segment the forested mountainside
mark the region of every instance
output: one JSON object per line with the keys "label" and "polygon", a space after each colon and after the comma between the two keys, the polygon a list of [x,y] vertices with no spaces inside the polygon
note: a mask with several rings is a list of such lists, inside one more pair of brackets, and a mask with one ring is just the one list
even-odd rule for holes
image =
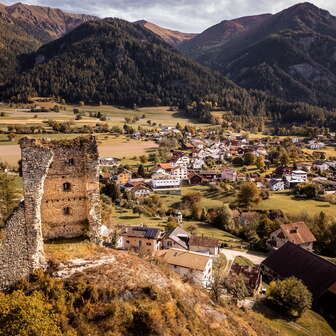
{"label": "forested mountainside", "polygon": [[[303,101],[311,104],[335,108],[336,101],[336,18],[328,12],[308,3],[302,3],[289,8],[277,14],[266,17],[264,21],[247,30],[235,35],[221,47],[209,48],[200,55],[196,54],[195,58],[200,62],[222,72],[239,85],[249,89],[258,89],[286,100],[295,101]],[[195,38],[202,39],[202,34]],[[192,44],[193,40],[187,43]],[[189,53],[182,48],[184,52]]]}
{"label": "forested mountainside", "polygon": [[0,99],[22,102],[33,96],[49,96],[60,97],[71,103],[82,101],[89,104],[97,104],[101,103],[131,107],[135,105],[143,106],[164,105],[178,106],[201,120],[211,121],[210,111],[201,104],[196,104],[196,108],[186,108],[193,102],[209,101],[216,108],[249,117],[261,116],[280,123],[290,123],[309,124],[334,128],[336,124],[334,113],[312,105],[301,103],[291,103],[256,90],[244,90],[219,73],[211,70],[181,55],[178,51],[142,25],[134,24],[118,19],[105,19],[84,23],[61,38],[45,45],[36,52],[20,57],[20,70],[9,83],[3,86],[0,91]]}
{"label": "forested mountainside", "polygon": [[99,21],[93,21],[83,24],[63,37],[44,46],[34,53],[25,58],[20,73],[4,91],[5,98],[14,96],[21,100],[28,96],[59,96],[70,102],[77,102],[83,100],[88,103],[104,103],[130,106],[134,104],[145,105],[177,105],[199,99],[210,94],[220,94],[224,88],[236,86],[221,75],[215,73],[182,56],[152,32],[140,25],[136,25],[119,19],[107,19]]}
{"label": "forested mountainside", "polygon": [[149,22],[145,20],[141,20],[136,22],[135,23],[135,24],[139,24],[148,29],[160,37],[167,43],[174,47],[178,46],[185,41],[187,41],[197,36],[197,34],[187,33],[185,33],[161,27],[153,23]]}
{"label": "forested mountainside", "polygon": [[15,70],[16,62],[16,56],[22,54],[34,51],[43,44],[60,37],[61,36],[84,22],[97,19],[97,17],[86,15],[66,13],[60,10],[47,7],[34,6],[18,3],[10,6],[0,5],[0,83],[11,79]]}

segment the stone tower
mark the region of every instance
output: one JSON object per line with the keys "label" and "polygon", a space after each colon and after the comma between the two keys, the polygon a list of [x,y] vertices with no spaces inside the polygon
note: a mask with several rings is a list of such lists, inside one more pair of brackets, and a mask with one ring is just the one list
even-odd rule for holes
{"label": "stone tower", "polygon": [[99,171],[99,159],[95,137],[91,136],[59,141],[43,140],[24,138],[20,141],[22,157],[22,171],[24,187],[25,211],[26,222],[33,227],[37,221],[41,223],[43,240],[62,238],[73,238],[86,235],[92,238],[95,237],[100,226],[100,218]]}
{"label": "stone tower", "polygon": [[44,240],[60,238],[72,238],[87,235],[92,241],[99,242],[99,233],[101,225],[100,214],[99,169],[99,159],[95,137],[91,136],[68,140],[52,141],[54,140],[24,138],[20,140],[22,164],[24,200],[14,212],[0,231],[0,289],[8,287],[27,276],[36,269],[45,266],[44,251]]}

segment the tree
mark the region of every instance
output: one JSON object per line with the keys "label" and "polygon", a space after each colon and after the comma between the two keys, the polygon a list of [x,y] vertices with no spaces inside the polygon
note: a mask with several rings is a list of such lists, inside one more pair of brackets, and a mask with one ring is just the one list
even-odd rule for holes
{"label": "tree", "polygon": [[15,139],[16,135],[14,133],[10,133],[6,136],[8,136],[8,139],[10,142],[14,140],[12,139]]}
{"label": "tree", "polygon": [[113,219],[113,210],[112,201],[110,197],[104,194],[102,194],[101,197],[101,220],[103,225],[110,225]]}
{"label": "tree", "polygon": [[181,200],[182,204],[184,204],[185,207],[191,208],[193,205],[193,204],[198,203],[201,201],[202,197],[200,193],[198,192],[192,192],[183,196]]}
{"label": "tree", "polygon": [[288,156],[287,152],[283,152],[280,156],[279,159],[281,164],[285,166],[287,166],[289,164],[290,160],[289,156]]}
{"label": "tree", "polygon": [[10,176],[5,173],[0,172],[0,224],[3,224],[11,214],[16,204],[17,204],[16,200],[18,196],[17,185],[17,184],[16,180],[14,176]]}
{"label": "tree", "polygon": [[233,275],[229,278],[225,279],[224,284],[223,284],[229,294],[233,296],[234,298],[238,300],[242,300],[251,295],[247,287],[246,288],[245,280],[240,276]]}
{"label": "tree", "polygon": [[256,160],[256,165],[259,170],[260,170],[264,169],[266,165],[265,163],[264,156],[260,155],[259,155]]}
{"label": "tree", "polygon": [[35,293],[31,296],[27,296],[21,291],[16,291],[10,294],[6,294],[0,293],[0,336],[25,336],[29,335],[50,336],[62,336],[63,334],[59,326],[60,324],[57,319],[57,315],[53,313],[50,305],[46,303],[44,297],[39,293]]}
{"label": "tree", "polygon": [[213,298],[216,302],[219,302],[220,298],[223,293],[224,289],[223,285],[225,280],[226,274],[225,272],[227,264],[227,260],[224,254],[220,254],[214,259],[213,263],[212,272],[212,280],[210,286],[210,292]]}
{"label": "tree", "polygon": [[138,167],[138,169],[137,174],[142,177],[145,177],[145,169],[143,164],[140,164]]}
{"label": "tree", "polygon": [[231,210],[227,204],[224,204],[222,208],[218,210],[218,211],[217,215],[213,218],[212,224],[216,227],[223,230],[230,231],[231,227],[233,223],[232,215],[232,211]]}
{"label": "tree", "polygon": [[121,198],[121,193],[119,185],[115,182],[113,182],[108,184],[103,187],[102,192],[104,193],[112,199],[112,201],[120,200]]}
{"label": "tree", "polygon": [[146,155],[142,155],[138,158],[140,158],[140,162],[143,164],[147,162],[148,160],[147,156]]}
{"label": "tree", "polygon": [[237,200],[240,206],[249,208],[253,203],[257,204],[260,200],[260,192],[257,187],[255,183],[251,182],[246,182],[241,185],[240,190],[237,196]]}
{"label": "tree", "polygon": [[244,165],[253,165],[256,161],[256,156],[250,152],[246,152],[243,156]]}
{"label": "tree", "polygon": [[313,183],[301,183],[295,186],[294,193],[296,196],[303,197],[307,199],[316,199],[319,195],[321,192],[321,186]]}
{"label": "tree", "polygon": [[268,290],[267,297],[268,302],[282,311],[291,316],[300,317],[306,310],[311,308],[312,304],[312,295],[308,288],[304,285],[302,281],[294,277],[291,277],[284,280],[280,281],[271,282]]}
{"label": "tree", "polygon": [[268,216],[264,215],[261,216],[261,217],[256,231],[260,239],[267,239],[271,233],[278,229],[279,228],[279,224],[276,223],[269,219]]}
{"label": "tree", "polygon": [[195,234],[196,230],[197,232],[197,226],[195,224],[191,224],[185,229],[189,232],[191,233],[189,234],[193,234],[191,235]]}

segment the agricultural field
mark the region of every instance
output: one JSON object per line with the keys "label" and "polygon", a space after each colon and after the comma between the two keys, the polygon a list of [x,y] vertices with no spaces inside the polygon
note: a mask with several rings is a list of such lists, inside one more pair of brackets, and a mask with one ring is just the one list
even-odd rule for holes
{"label": "agricultural field", "polygon": [[[182,126],[189,124],[199,127],[209,126],[206,124],[199,123],[195,120],[185,118],[175,111],[171,111],[168,107],[154,107],[140,108],[136,110],[128,109],[124,109],[112,106],[87,106],[61,105],[66,109],[59,112],[28,112],[20,108],[11,108],[5,105],[0,105],[0,113],[5,115],[0,117],[0,128],[5,130],[10,126],[16,125],[25,126],[42,126],[52,133],[52,131],[46,123],[49,119],[61,122],[71,121],[74,126],[93,125],[100,123],[107,123],[109,127],[116,126],[122,127],[125,122],[125,118],[141,117],[145,114],[144,118],[131,125],[136,127],[140,126],[144,127],[147,126],[149,121],[157,125],[174,126],[179,122]],[[134,164],[132,157],[139,156],[153,151],[157,146],[153,141],[144,142],[127,139],[122,136],[118,137],[108,134],[97,134],[100,156],[109,157],[125,158],[125,164]],[[16,135],[15,138],[10,140],[6,134],[0,134],[0,160],[15,166],[20,158],[20,152],[18,144],[19,139],[25,135]],[[52,139],[69,139],[82,135],[77,133],[75,134],[50,133],[46,134],[40,134],[28,135],[32,137],[48,137]],[[95,113],[100,112],[106,116],[107,120],[103,122],[96,118],[85,116],[80,120],[75,120],[74,109],[78,109],[88,115],[92,112]],[[54,106],[55,102],[39,102],[38,105],[44,108],[50,108]]]}
{"label": "agricultural field", "polygon": [[[196,125],[200,127],[207,126],[209,124],[201,123],[194,119],[189,119],[177,112],[171,110],[168,106],[158,107],[148,107],[133,109],[120,108],[106,105],[98,106],[59,105],[66,110],[61,109],[60,112],[28,112],[23,109],[14,108],[4,105],[0,106],[0,115],[2,112],[6,115],[0,118],[0,125],[17,124],[37,124],[50,119],[58,121],[73,121],[77,124],[97,123],[101,121],[94,117],[89,117],[90,112],[95,113],[99,112],[106,116],[109,126],[122,126],[126,118],[141,117],[144,115],[146,116],[135,124],[138,126],[148,126],[148,121],[154,122],[158,125],[161,124],[165,126],[175,126],[178,122],[183,126],[187,124]],[[75,120],[74,109],[77,109],[85,114],[81,120]],[[48,102],[46,103],[38,103],[39,106],[45,108],[51,108],[56,104]]]}
{"label": "agricultural field", "polygon": [[[123,136],[118,137],[107,135],[97,135],[99,152],[102,157],[110,157],[125,158],[125,159],[146,154],[159,146],[152,141],[144,142],[134,140],[130,140]],[[21,155],[19,146],[17,143],[20,137],[18,136],[12,143],[14,144],[3,144],[4,134],[0,138],[0,159],[0,160],[8,163],[11,165],[16,165]],[[69,139],[80,136],[80,134],[47,134],[48,138],[55,139]],[[38,134],[34,135],[28,135],[31,137],[38,138],[45,137],[45,134]]]}

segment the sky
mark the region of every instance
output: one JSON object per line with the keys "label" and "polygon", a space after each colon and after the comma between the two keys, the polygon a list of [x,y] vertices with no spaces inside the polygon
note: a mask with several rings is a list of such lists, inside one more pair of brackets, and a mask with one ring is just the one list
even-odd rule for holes
{"label": "sky", "polygon": [[[198,33],[217,23],[227,19],[231,19],[243,16],[267,13],[275,13],[291,6],[299,2],[298,0],[25,0],[20,0],[24,3],[59,8],[65,11],[79,13],[96,15],[102,18],[107,17],[118,17],[129,21],[144,20],[150,21],[163,27],[181,31]],[[310,2],[321,8],[328,10],[331,14],[336,15],[336,0],[311,0]],[[7,4],[12,4],[20,1],[4,0],[0,2]]]}

